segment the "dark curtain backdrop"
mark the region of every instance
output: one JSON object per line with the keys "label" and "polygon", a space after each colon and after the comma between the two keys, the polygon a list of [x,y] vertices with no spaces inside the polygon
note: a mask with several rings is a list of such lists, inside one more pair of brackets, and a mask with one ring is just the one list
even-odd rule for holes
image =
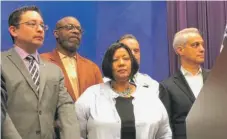
{"label": "dark curtain backdrop", "polygon": [[220,52],[220,48],[222,43],[224,30],[225,26],[227,22],[227,1],[167,1],[167,16],[168,42],[169,54],[170,74],[173,74],[178,69],[180,65],[179,60],[173,49],[172,45],[174,34],[178,31],[184,28],[190,27],[194,27],[198,28],[200,32],[201,32],[205,42],[205,50],[206,48],[205,57],[205,62],[203,66],[205,68],[211,69],[216,59]]}

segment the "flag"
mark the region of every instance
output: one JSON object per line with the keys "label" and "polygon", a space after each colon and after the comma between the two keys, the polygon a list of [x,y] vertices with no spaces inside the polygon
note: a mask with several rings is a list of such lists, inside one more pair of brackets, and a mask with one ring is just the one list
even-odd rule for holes
{"label": "flag", "polygon": [[223,37],[223,41],[221,46],[220,51],[221,52],[224,46],[223,43],[226,38],[227,40],[227,23],[226,25]]}

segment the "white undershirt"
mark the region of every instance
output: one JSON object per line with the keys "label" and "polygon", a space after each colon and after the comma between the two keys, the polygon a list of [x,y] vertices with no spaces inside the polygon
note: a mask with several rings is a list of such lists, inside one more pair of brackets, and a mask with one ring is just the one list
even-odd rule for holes
{"label": "white undershirt", "polygon": [[203,85],[203,80],[202,71],[201,67],[198,72],[194,75],[185,69],[181,66],[181,71],[187,82],[193,93],[195,97],[196,98],[197,98]]}

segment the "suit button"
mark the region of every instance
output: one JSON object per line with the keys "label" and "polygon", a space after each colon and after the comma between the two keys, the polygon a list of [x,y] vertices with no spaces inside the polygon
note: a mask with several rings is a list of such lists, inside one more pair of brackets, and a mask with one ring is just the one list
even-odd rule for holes
{"label": "suit button", "polygon": [[38,135],[42,132],[39,130],[35,132],[37,133],[36,134]]}
{"label": "suit button", "polygon": [[42,111],[40,110],[38,111],[39,115],[42,115]]}

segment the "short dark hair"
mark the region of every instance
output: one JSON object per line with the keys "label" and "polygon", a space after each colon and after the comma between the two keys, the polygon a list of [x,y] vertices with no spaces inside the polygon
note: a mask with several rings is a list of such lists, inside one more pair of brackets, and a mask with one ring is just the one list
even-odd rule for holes
{"label": "short dark hair", "polygon": [[130,57],[131,63],[131,73],[129,77],[129,79],[132,79],[137,72],[139,68],[139,66],[130,49],[126,45],[122,43],[116,42],[117,43],[113,43],[107,50],[104,56],[102,63],[102,69],[104,76],[110,78],[111,80],[115,80],[113,76],[112,67],[114,53],[115,53],[117,49],[122,48],[124,48],[128,53]]}
{"label": "short dark hair", "polygon": [[[41,15],[41,13],[38,7],[34,6],[23,6],[25,7],[21,7],[13,11],[10,15],[8,19],[8,26],[11,27],[9,26],[14,26],[18,28],[18,25],[21,19],[21,15],[28,11],[35,11]],[[14,37],[10,34],[13,41],[14,43]]]}
{"label": "short dark hair", "polygon": [[122,36],[122,38],[121,36],[119,40],[116,41],[119,42],[125,39],[132,39],[138,41],[134,35],[130,34],[126,34]]}

